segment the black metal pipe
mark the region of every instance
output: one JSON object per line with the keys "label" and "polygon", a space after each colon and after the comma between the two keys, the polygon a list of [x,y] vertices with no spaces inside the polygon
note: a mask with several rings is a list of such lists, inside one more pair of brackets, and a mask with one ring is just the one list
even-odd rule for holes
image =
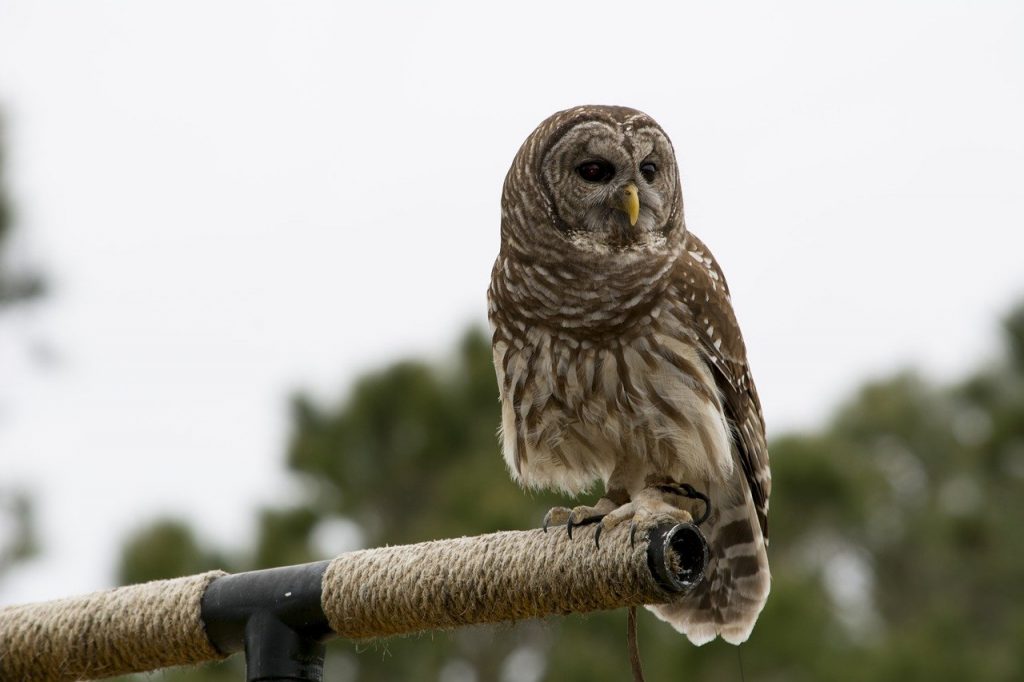
{"label": "black metal pipe", "polygon": [[247,682],[270,682],[280,680],[295,682],[322,682],[325,650],[322,642],[333,635],[321,606],[322,578],[329,561],[312,563],[230,575],[214,580],[204,594],[201,606],[202,617],[210,642],[224,655],[245,650]]}

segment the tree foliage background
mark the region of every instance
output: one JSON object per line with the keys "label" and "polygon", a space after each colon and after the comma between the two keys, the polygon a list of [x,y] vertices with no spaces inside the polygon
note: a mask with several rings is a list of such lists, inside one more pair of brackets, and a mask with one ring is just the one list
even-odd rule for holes
{"label": "tree foliage background", "polygon": [[[782,680],[1020,680],[1024,674],[1024,536],[1019,527],[1024,517],[1024,308],[1022,304],[1004,318],[1004,353],[952,384],[938,384],[910,369],[870,381],[855,389],[819,430],[777,436],[772,443],[772,594],[751,639],[740,650],[717,641],[698,649],[648,614],[639,622],[642,654],[649,679]],[[155,521],[126,542],[120,564],[123,582],[163,578],[218,567],[233,571],[315,560],[349,547],[329,544],[339,529],[356,530],[363,547],[534,526],[558,497],[526,494],[510,482],[499,456],[495,433],[499,417],[488,339],[476,329],[467,332],[444,363],[404,360],[360,378],[340,403],[327,404],[299,394],[291,402],[292,435],[287,451],[288,475],[300,480],[303,492],[292,506],[261,509],[256,543],[242,553],[205,546],[193,528],[171,518]],[[629,680],[623,612],[390,639],[370,644],[332,643],[327,668],[331,680],[439,679],[448,682],[499,680]],[[239,660],[195,670],[166,672],[165,680],[241,680]]]}
{"label": "tree foliage background", "polygon": [[[12,203],[7,194],[4,179],[5,154],[4,143],[4,120],[0,115],[0,315],[16,305],[29,302],[43,293],[43,281],[39,275],[26,270],[17,263],[11,254],[10,244],[14,226]],[[0,479],[0,581],[10,566],[33,555],[36,549],[31,498],[25,490],[6,484]],[[0,410],[0,420],[4,416]]]}

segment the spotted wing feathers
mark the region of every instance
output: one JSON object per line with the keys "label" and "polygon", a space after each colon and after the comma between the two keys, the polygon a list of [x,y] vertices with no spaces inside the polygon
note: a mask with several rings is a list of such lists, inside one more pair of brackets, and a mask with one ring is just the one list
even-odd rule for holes
{"label": "spotted wing feathers", "polygon": [[732,428],[738,459],[746,478],[762,534],[767,542],[768,534],[768,511],[771,482],[764,421],[759,398],[747,363],[745,346],[732,306],[728,288],[722,271],[709,250],[694,234],[687,233],[686,249],[677,266],[675,281],[677,293],[692,317],[692,329],[702,353],[713,370],[717,387],[723,399],[723,409]]}

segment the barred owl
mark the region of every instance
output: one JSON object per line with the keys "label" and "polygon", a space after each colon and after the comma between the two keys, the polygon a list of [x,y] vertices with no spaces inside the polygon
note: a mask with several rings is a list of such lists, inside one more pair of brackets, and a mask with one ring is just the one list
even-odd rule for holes
{"label": "barred owl", "polygon": [[766,551],[770,475],[763,417],[723,273],[704,243],[686,229],[678,170],[671,141],[655,121],[639,111],[623,107],[583,106],[556,113],[542,123],[523,143],[505,179],[502,196],[501,244],[488,293],[494,359],[502,408],[502,451],[514,479],[527,487],[557,489],[576,496],[600,480],[606,492],[594,505],[552,509],[545,521],[574,527],[593,522],[597,534],[623,522],[668,519],[686,521],[703,511],[697,497],[708,496],[710,513],[703,525],[711,555],[704,581],[678,601],[650,608],[698,645],[720,636],[732,644],[747,640],[771,586]]}

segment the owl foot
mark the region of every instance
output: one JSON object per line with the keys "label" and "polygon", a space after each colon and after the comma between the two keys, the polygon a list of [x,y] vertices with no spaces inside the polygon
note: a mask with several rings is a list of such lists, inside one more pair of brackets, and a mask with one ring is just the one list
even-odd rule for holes
{"label": "owl foot", "polygon": [[546,532],[549,525],[565,525],[568,536],[572,538],[574,528],[580,526],[598,522],[602,520],[608,513],[616,509],[618,505],[607,497],[602,497],[592,506],[578,506],[571,509],[564,507],[555,507],[548,511],[543,520],[543,530]]}
{"label": "owl foot", "polygon": [[678,506],[678,497],[699,499],[704,502],[704,511],[697,524],[703,523],[710,512],[710,504],[707,496],[700,493],[687,484],[653,485],[640,490],[632,500],[608,513],[603,517],[595,530],[594,539],[597,546],[603,532],[608,531],[628,520],[630,524],[630,547],[635,545],[635,534],[638,527],[662,522],[685,523],[693,522],[693,517],[690,512]]}

